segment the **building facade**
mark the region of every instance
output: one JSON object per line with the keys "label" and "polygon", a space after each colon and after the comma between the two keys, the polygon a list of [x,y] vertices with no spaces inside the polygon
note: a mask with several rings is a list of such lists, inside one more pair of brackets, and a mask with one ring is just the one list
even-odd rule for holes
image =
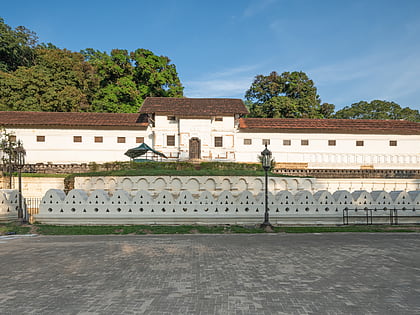
{"label": "building facade", "polygon": [[156,150],[165,154],[169,161],[199,160],[210,161],[258,162],[258,156],[267,143],[276,161],[280,166],[299,168],[373,169],[420,169],[420,123],[404,121],[378,120],[295,119],[243,118],[248,112],[241,99],[235,99],[152,98],[146,99],[139,112],[135,114],[32,112],[0,112],[0,125],[16,138],[22,140],[27,153],[27,162],[32,164],[41,163],[66,164],[75,163],[99,163],[130,160],[124,154],[128,149],[133,148],[144,142]]}

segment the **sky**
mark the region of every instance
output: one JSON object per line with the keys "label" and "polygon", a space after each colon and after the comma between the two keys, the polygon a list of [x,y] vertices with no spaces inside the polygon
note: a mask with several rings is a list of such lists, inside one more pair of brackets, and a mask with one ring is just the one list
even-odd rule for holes
{"label": "sky", "polygon": [[134,0],[118,1],[96,0],[74,0],[70,1],[54,0],[3,1],[0,10],[0,15],[11,28],[22,25],[37,33],[40,42],[49,43],[74,51],[90,48],[108,52],[115,48],[131,51],[140,48],[148,49],[157,55],[168,56],[176,67],[187,97],[205,97],[244,98],[245,92],[251,85],[256,75],[267,75],[271,72],[303,71],[313,80],[322,101],[335,104],[336,110],[363,100],[370,101],[375,99],[393,101],[404,107],[420,110],[420,0],[353,0],[349,1],[331,0],[166,0],[154,1]]}

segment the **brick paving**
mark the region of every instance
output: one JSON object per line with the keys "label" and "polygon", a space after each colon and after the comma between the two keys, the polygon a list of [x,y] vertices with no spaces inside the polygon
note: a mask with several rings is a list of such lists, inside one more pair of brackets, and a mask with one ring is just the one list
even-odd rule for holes
{"label": "brick paving", "polygon": [[0,239],[0,314],[228,314],[420,314],[420,234],[350,234],[343,234],[185,235],[153,236],[51,236],[13,237]]}

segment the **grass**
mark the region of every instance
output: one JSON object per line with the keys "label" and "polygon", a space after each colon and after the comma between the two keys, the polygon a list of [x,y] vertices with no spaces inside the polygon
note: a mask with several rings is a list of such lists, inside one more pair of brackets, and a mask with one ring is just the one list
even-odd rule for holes
{"label": "grass", "polygon": [[[69,175],[67,174],[57,174],[39,173],[22,173],[22,177],[40,177],[57,178],[64,178]],[[14,176],[18,176],[17,172],[16,174],[15,172]]]}
{"label": "grass", "polygon": [[[186,162],[145,162],[141,163],[125,162],[117,162],[115,163],[105,163],[102,167],[106,164],[109,164],[107,170],[95,171],[84,173],[73,174],[67,177],[67,178],[83,176],[264,176],[264,172],[260,164],[256,163],[210,162],[204,162],[197,164]],[[270,176],[283,177],[285,175],[270,173]]]}
{"label": "grass", "polygon": [[[135,235],[154,234],[229,234],[258,233],[268,233],[258,226],[220,225],[213,226],[201,225],[178,225],[174,226],[168,225],[131,225],[77,226],[68,226],[36,224],[29,226],[21,226],[11,223],[6,224],[0,224],[0,235],[9,232],[16,232],[16,234],[26,234],[30,232],[42,235],[124,235],[131,234]],[[413,226],[365,225],[350,225],[348,226],[279,226],[273,227],[273,233],[329,233],[352,232],[382,233],[395,232],[402,232],[407,233],[420,232],[419,226]]]}
{"label": "grass", "polygon": [[[34,233],[42,235],[125,235],[130,234],[134,235],[157,234],[223,234],[266,233],[268,232],[255,225],[250,226],[228,225],[218,225],[214,226],[200,225],[178,225],[174,226],[168,225],[123,225],[83,226],[46,225],[42,224],[26,225],[21,225],[14,223],[0,223],[0,235],[7,235],[8,233],[19,234],[23,234]],[[346,226],[277,226],[273,227],[273,233],[353,233],[388,233],[392,232],[413,233],[420,233],[420,227],[415,225],[389,226],[391,225],[348,225]]]}
{"label": "grass", "polygon": [[31,227],[29,226],[25,226],[19,225],[15,223],[0,223],[0,235],[8,235],[9,233],[14,234],[29,234],[31,229]]}
{"label": "grass", "polygon": [[[83,173],[73,174],[69,176],[72,177],[95,176],[264,176],[264,171],[240,170],[208,170],[204,169],[196,170],[193,169],[189,170],[163,169],[146,169],[126,169],[122,170],[104,171]],[[282,177],[282,175],[271,173],[270,172],[270,176]]]}

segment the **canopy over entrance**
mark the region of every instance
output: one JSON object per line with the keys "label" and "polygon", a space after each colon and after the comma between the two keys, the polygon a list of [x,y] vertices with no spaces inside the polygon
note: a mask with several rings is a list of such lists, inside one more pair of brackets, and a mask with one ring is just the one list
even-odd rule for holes
{"label": "canopy over entrance", "polygon": [[[146,144],[142,142],[138,147],[130,149],[129,150],[125,152],[125,155],[129,157],[135,161],[139,161],[150,160],[156,161],[163,158],[167,158],[164,154],[160,152],[153,149]],[[137,159],[135,158],[142,156],[142,159]]]}

